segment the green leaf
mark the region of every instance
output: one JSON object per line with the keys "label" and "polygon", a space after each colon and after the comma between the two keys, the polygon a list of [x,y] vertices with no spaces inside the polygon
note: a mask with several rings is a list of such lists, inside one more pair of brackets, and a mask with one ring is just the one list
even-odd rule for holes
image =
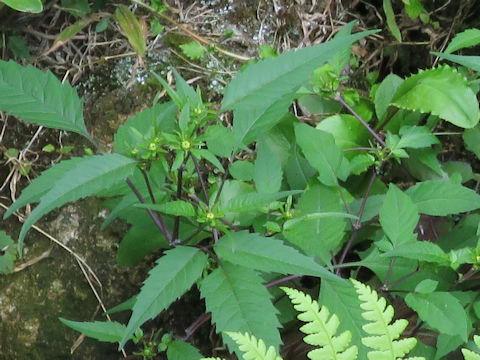
{"label": "green leaf", "polygon": [[186,342],[182,341],[173,341],[168,345],[167,352],[167,356],[168,360],[200,360],[202,357],[202,355],[197,348]]}
{"label": "green leaf", "polygon": [[420,294],[410,293],[405,297],[405,301],[409,307],[418,313],[420,319],[426,322],[432,328],[440,332],[440,333],[454,336],[459,335],[465,342],[468,336],[467,329],[467,314],[462,306],[457,299],[452,294],[445,292],[433,292],[426,294]]}
{"label": "green leaf", "polygon": [[[464,354],[465,360],[480,360],[480,353],[475,353],[472,351],[464,348],[462,349],[461,349],[463,356]],[[480,336],[474,335],[474,342],[478,349],[479,347],[480,349]]]}
{"label": "green leaf", "polygon": [[44,72],[31,66],[24,67],[12,61],[6,62],[0,60],[0,110],[5,111],[10,115],[17,116],[25,120],[42,126],[75,132],[91,140],[91,138],[86,129],[83,118],[82,103],[77,94],[76,90],[67,83],[61,83],[50,71]]}
{"label": "green leaf", "polygon": [[205,47],[194,41],[192,41],[185,44],[180,45],[180,49],[181,48],[183,53],[189,58],[193,60],[202,58],[205,55],[206,51]]}
{"label": "green leaf", "polygon": [[136,294],[125,301],[111,308],[104,313],[107,314],[111,314],[128,310],[131,310],[133,307],[136,301],[137,297]]}
{"label": "green leaf", "polygon": [[447,265],[449,264],[449,256],[437,245],[433,243],[426,241],[415,241],[417,242],[412,242],[400,244],[399,246],[381,255],[383,257],[401,257],[409,259],[440,264]]}
{"label": "green leaf", "polygon": [[375,110],[379,121],[382,122],[386,119],[387,115],[387,111],[394,96],[398,88],[404,80],[400,77],[394,74],[389,74],[380,84],[376,91],[374,100],[375,106]]}
{"label": "green leaf", "polygon": [[197,215],[195,209],[193,205],[185,201],[181,200],[174,200],[176,201],[171,201],[159,204],[137,204],[136,207],[143,208],[147,208],[152,210],[161,212],[167,214],[177,216],[185,216],[189,217]]}
{"label": "green leaf", "polygon": [[1,0],[0,2],[4,3],[10,7],[18,11],[25,12],[35,13],[39,13],[43,11],[43,6],[41,0]]}
{"label": "green leaf", "polygon": [[319,173],[319,180],[324,184],[328,186],[337,186],[337,178],[343,158],[342,152],[336,144],[332,135],[328,133],[311,127],[302,123],[297,123],[295,126],[295,131],[297,142],[300,146],[307,160]]}
{"label": "green leaf", "polygon": [[[44,215],[50,211],[65,204],[97,193],[123,181],[132,174],[136,166],[136,162],[119,154],[106,154],[95,156],[89,156],[77,161],[74,168],[64,174],[59,179],[51,178],[53,185],[40,199],[40,202],[25,221],[20,232],[18,245],[20,254],[22,248],[25,235],[31,226]],[[48,179],[53,175],[49,172]]]}
{"label": "green leaf", "polygon": [[16,258],[16,248],[13,241],[10,236],[7,235],[4,231],[0,231],[0,276],[3,274],[8,274],[12,272],[13,268],[13,263]]}
{"label": "green leaf", "polygon": [[228,331],[224,332],[229,336],[236,342],[239,347],[240,351],[244,352],[243,359],[268,360],[282,360],[282,358],[276,354],[278,353],[273,346],[269,346],[268,349],[263,340],[257,339],[253,335],[249,335],[247,331],[243,334],[239,332],[232,332]]}
{"label": "green leaf", "polygon": [[475,28],[471,29],[468,29],[462,32],[457,34],[450,42],[446,49],[445,48],[445,53],[449,54],[463,48],[468,47],[475,46],[480,44],[480,30]]}
{"label": "green leaf", "polygon": [[62,323],[75,330],[82,333],[88,337],[90,337],[100,341],[113,343],[118,342],[121,340],[126,328],[123,324],[116,322],[111,321],[107,322],[96,321],[94,322],[80,322],[68,320],[60,317],[59,319]]}
{"label": "green leaf", "polygon": [[146,43],[142,27],[137,19],[127,6],[123,5],[118,5],[115,13],[115,17],[133,49],[139,56],[144,57],[146,50]]}
{"label": "green leaf", "polygon": [[367,141],[369,134],[365,128],[354,116],[345,114],[337,114],[323,119],[315,128],[327,132],[333,135],[336,144],[339,148],[344,149],[358,147],[368,145]]}
{"label": "green leaf", "polygon": [[386,17],[387,25],[389,29],[392,34],[396,39],[398,42],[402,42],[402,39],[401,34],[395,19],[395,14],[393,10],[391,0],[383,0],[383,7]]}
{"label": "green leaf", "polygon": [[143,144],[144,140],[138,137],[136,133],[142,134],[146,139],[150,139],[156,135],[156,131],[168,132],[173,131],[175,125],[177,108],[173,102],[166,102],[168,103],[157,104],[138,113],[133,118],[129,118],[124,124],[120,126],[115,134],[114,141],[114,150],[117,152],[126,156],[130,156],[131,152],[134,148],[138,148],[138,144]]}
{"label": "green leaf", "polygon": [[289,185],[292,189],[298,189],[303,190],[307,185],[310,179],[315,175],[316,171],[310,165],[306,159],[300,154],[300,150],[298,145],[295,141],[286,164],[285,174],[287,181]]}
{"label": "green leaf", "polygon": [[22,59],[31,60],[31,57],[29,48],[27,44],[27,43],[23,37],[15,36],[16,35],[12,35],[8,36],[7,46],[9,50],[13,53],[15,58],[18,59]]}
{"label": "green leaf", "polygon": [[[284,229],[283,234],[288,241],[301,249],[308,255],[313,256],[318,256],[327,265],[330,261],[331,256],[330,252],[337,250],[344,236],[346,222],[344,218],[338,216],[321,217],[311,221],[302,221],[290,224]],[[344,213],[344,206],[340,195],[337,189],[327,187],[315,181],[301,196],[296,206],[293,220],[307,216],[310,214],[335,212],[340,213]]]}
{"label": "green leaf", "polygon": [[283,191],[275,193],[265,193],[261,194],[256,192],[245,193],[237,195],[232,199],[228,199],[228,201],[221,201],[219,207],[219,211],[224,212],[246,212],[254,210],[267,205],[276,200],[287,197],[287,196],[301,193],[303,191],[295,190],[289,191]]}
{"label": "green leaf", "polygon": [[229,172],[231,176],[235,179],[246,181],[249,181],[253,179],[254,167],[254,166],[251,162],[247,161],[236,160],[229,168]]}
{"label": "green leaf", "polygon": [[428,13],[422,5],[421,2],[423,0],[404,0],[403,2],[405,6],[405,10],[410,18],[412,19],[416,19],[422,14],[426,14],[424,15],[428,16]]}
{"label": "green leaf", "polygon": [[176,248],[166,251],[164,255],[156,261],[157,265],[149,272],[149,276],[145,281],[134,305],[132,315],[120,343],[119,349],[122,348],[138,327],[140,327],[147,320],[155,318],[161,311],[165,309],[174,301],[185,293],[201,275],[207,263],[207,256],[196,248],[181,246],[177,246]]}
{"label": "green leaf", "polygon": [[46,170],[39,176],[32,181],[30,185],[23,190],[20,196],[10,207],[5,213],[3,218],[5,219],[17,210],[26,205],[31,203],[38,202],[42,196],[51,190],[57,179],[63,176],[78,165],[83,160],[80,158],[73,158],[71,159],[62,161],[54,165],[50,168]]}
{"label": "green leaf", "polygon": [[352,336],[351,332],[347,330],[337,335],[338,329],[341,322],[334,312],[330,317],[330,310],[324,305],[320,306],[318,302],[313,300],[309,295],[295,289],[283,287],[281,289],[287,294],[294,305],[295,310],[299,311],[298,319],[307,323],[300,328],[301,332],[308,335],[304,339],[305,343],[316,346],[317,348],[308,352],[307,356],[311,359],[349,359],[353,360],[357,358],[358,350],[357,346],[353,345],[349,347]]}
{"label": "green leaf", "polygon": [[[278,351],[281,341],[278,329],[280,325],[276,317],[277,310],[270,301],[270,294],[262,283],[262,278],[253,270],[226,262],[222,262],[221,266],[208,275],[202,282],[200,287],[201,295],[205,300],[207,311],[212,313],[212,322],[216,324],[216,332],[233,331],[254,334],[272,346]],[[237,348],[229,337],[223,336],[224,341],[232,350]]]}
{"label": "green leaf", "polygon": [[417,293],[427,294],[432,292],[435,291],[438,285],[438,281],[430,279],[426,279],[424,280],[423,280],[416,286],[414,291]]}
{"label": "green leaf", "polygon": [[212,125],[207,128],[204,136],[206,140],[207,146],[209,151],[218,156],[229,157],[232,153],[234,149],[240,147],[241,144],[237,141],[233,132],[228,128],[224,126],[220,125]]}
{"label": "green leaf", "polygon": [[410,188],[406,192],[417,206],[419,213],[437,216],[445,216],[451,214],[455,214],[474,210],[480,208],[480,196],[474,191],[461,185],[443,181],[426,181],[421,182]]}
{"label": "green leaf", "polygon": [[465,143],[467,149],[473,152],[477,157],[477,159],[480,159],[480,126],[476,125],[474,128],[465,130],[462,136]]}
{"label": "green leaf", "polygon": [[475,94],[469,86],[465,78],[455,69],[445,65],[437,68],[426,70],[420,70],[418,74],[412,75],[403,82],[398,89],[392,102],[393,105],[405,109],[418,111],[422,113],[431,113],[457,126],[465,128],[473,128],[478,122],[480,117],[480,113],[477,99]]}
{"label": "green leaf", "polygon": [[84,17],[80,19],[71,25],[67,27],[58,35],[50,49],[46,53],[45,55],[49,54],[55,51],[67,43],[74,36],[94,21],[99,19],[91,15],[91,17]]}
{"label": "green leaf", "polygon": [[425,126],[405,126],[400,129],[400,133],[401,137],[397,147],[402,148],[415,148],[415,149],[428,147],[434,144],[439,144],[440,142],[432,132]]}
{"label": "green leaf", "polygon": [[333,313],[337,315],[341,321],[339,331],[344,331],[349,330],[352,334],[352,344],[356,345],[359,351],[358,359],[366,359],[367,349],[361,342],[361,338],[365,336],[362,327],[365,323],[360,311],[360,303],[354,287],[352,283],[344,279],[334,282],[327,279],[322,279],[320,287],[320,292],[318,302],[329,309]]}
{"label": "green leaf", "polygon": [[287,51],[277,57],[269,58],[250,65],[244,72],[239,72],[234,80],[226,87],[221,110],[234,110],[234,131],[240,141],[247,145],[257,138],[260,133],[266,131],[275,125],[287,111],[299,87],[306,82],[314,70],[339,52],[349,47],[351,43],[374,32],[363,32],[354,35],[342,37],[322,44],[293,51]]}
{"label": "green leaf", "polygon": [[447,54],[436,52],[432,52],[430,53],[442,59],[450,61],[461,65],[471,69],[478,72],[480,71],[480,56],[465,56],[459,55]]}
{"label": "green leaf", "polygon": [[274,193],[280,190],[283,174],[280,160],[276,157],[269,144],[263,136],[257,143],[257,154],[254,166],[253,178],[258,193]]}
{"label": "green leaf", "polygon": [[392,243],[394,247],[396,247],[406,243],[411,243],[414,238],[413,232],[417,224],[420,217],[418,213],[417,207],[412,201],[409,196],[402,192],[398,187],[391,182],[382,207],[379,214],[380,222],[382,228]]}
{"label": "green leaf", "polygon": [[286,245],[283,242],[272,237],[264,237],[258,234],[242,231],[238,232],[232,232],[223,236],[215,246],[215,251],[221,258],[234,264],[266,272],[274,272],[284,274],[291,274],[315,276],[332,280],[339,280],[338,277],[325,269],[320,265],[314,262],[312,258],[304,255],[294,248]]}

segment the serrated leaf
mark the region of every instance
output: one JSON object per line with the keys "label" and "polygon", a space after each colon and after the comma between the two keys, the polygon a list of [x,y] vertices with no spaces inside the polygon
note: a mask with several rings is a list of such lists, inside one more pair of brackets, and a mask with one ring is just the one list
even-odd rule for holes
{"label": "serrated leaf", "polygon": [[299,190],[291,190],[289,191],[283,191],[275,193],[265,193],[261,194],[256,192],[243,193],[238,195],[231,199],[227,199],[227,201],[222,201],[219,206],[219,211],[224,212],[246,212],[254,210],[267,205],[274,201],[279,199],[284,198],[290,195],[295,195],[303,192]]}
{"label": "serrated leaf", "polygon": [[218,125],[212,125],[207,128],[204,136],[206,140],[207,146],[209,151],[218,156],[227,157],[231,156],[233,149],[241,146],[236,139],[232,131],[228,128],[224,126]]}
{"label": "serrated leaf", "polygon": [[257,152],[256,159],[254,163],[254,168],[253,179],[258,193],[274,193],[280,190],[283,177],[283,173],[280,160],[275,154],[263,137],[257,143]]}
{"label": "serrated leaf", "polygon": [[138,113],[133,118],[129,118],[124,124],[120,126],[115,134],[114,141],[114,147],[115,151],[126,156],[130,155],[132,149],[137,148],[138,144],[142,144],[143,140],[136,135],[136,131],[141,134],[147,139],[149,139],[155,135],[155,131],[169,132],[173,130],[175,125],[177,108],[173,102],[166,102],[168,103],[157,104]]}
{"label": "serrated leaf", "polygon": [[16,248],[13,240],[4,231],[0,231],[0,275],[10,273],[13,269],[13,263],[16,258]]}
{"label": "serrated leaf", "polygon": [[427,181],[421,182],[410,188],[406,192],[417,206],[419,213],[436,216],[445,216],[451,214],[455,214],[474,210],[480,208],[480,196],[474,191],[459,184],[455,184],[445,181]]}
{"label": "serrated leaf", "polygon": [[374,102],[375,104],[375,110],[379,121],[382,122],[386,119],[387,115],[387,111],[391,101],[393,98],[398,88],[404,80],[397,75],[393,74],[389,74],[380,84],[377,90],[376,90]]}
{"label": "serrated leaf", "polygon": [[414,238],[413,233],[420,217],[418,213],[417,207],[413,202],[410,197],[401,191],[398,187],[391,183],[387,193],[382,207],[380,210],[379,217],[382,228],[392,243],[394,247],[396,247],[406,243],[411,243]]}
{"label": "serrated leaf", "polygon": [[[212,312],[212,322],[216,324],[216,332],[233,331],[254,334],[272,346],[278,351],[281,341],[278,329],[280,325],[276,317],[277,311],[271,302],[269,293],[262,283],[261,277],[253,270],[226,262],[222,262],[221,266],[208,275],[202,282],[200,287],[201,295],[205,300],[207,311]],[[224,336],[224,342],[229,345],[230,349],[237,349],[230,337]]]}
{"label": "serrated leaf", "polygon": [[306,158],[312,167],[316,169],[319,173],[319,180],[324,184],[328,186],[337,186],[337,178],[343,158],[342,150],[335,144],[335,141],[332,135],[328,133],[311,127],[302,123],[297,123],[295,126],[295,133],[297,142],[300,146]]}
{"label": "serrated leaf", "polygon": [[202,357],[202,355],[197,348],[186,342],[177,340],[172,342],[168,345],[167,352],[167,356],[168,360],[200,360]]}
{"label": "serrated leaf", "polygon": [[413,148],[415,149],[428,147],[434,144],[439,144],[440,142],[432,132],[425,126],[405,126],[400,129],[400,133],[401,137],[397,147],[402,148]]}
{"label": "serrated leaf", "polygon": [[449,264],[449,256],[437,245],[433,243],[426,241],[415,241],[417,242],[412,242],[401,244],[397,247],[381,255],[383,257],[401,257],[409,259],[440,264],[447,265]]}
{"label": "serrated leaf", "polygon": [[6,62],[0,60],[0,110],[5,111],[10,115],[17,116],[25,120],[42,126],[75,132],[91,140],[91,138],[86,129],[83,118],[82,103],[77,94],[76,90],[67,83],[62,83],[49,71],[44,72],[31,66],[24,67],[12,61]]}
{"label": "serrated leaf", "polygon": [[405,5],[405,10],[410,18],[412,19],[416,19],[422,14],[426,14],[428,17],[428,13],[422,5],[421,2],[423,0],[402,0]]}
{"label": "serrated leaf", "polygon": [[96,321],[94,322],[80,322],[68,320],[60,317],[59,319],[62,323],[75,330],[82,333],[87,336],[103,342],[110,342],[114,343],[120,341],[124,333],[126,328],[123,324],[116,322],[111,321],[107,322]]}
{"label": "serrated leaf", "polygon": [[230,174],[233,178],[238,180],[249,181],[253,179],[254,167],[253,163],[246,161],[236,160],[229,168],[229,172]]}
{"label": "serrated leaf", "polygon": [[163,256],[157,260],[156,265],[149,273],[148,277],[145,281],[140,292],[137,296],[137,300],[132,310],[132,315],[120,343],[119,349],[122,348],[137,328],[141,326],[144,322],[157,316],[161,311],[165,309],[174,301],[185,293],[201,275],[207,263],[207,256],[196,248],[183,246],[178,246],[175,248],[166,252]]}
{"label": "serrated leaf", "polygon": [[115,13],[115,17],[133,49],[139,56],[144,57],[146,50],[146,43],[143,29],[135,15],[133,14],[127,6],[123,5],[118,5]]}
{"label": "serrated leaf", "polygon": [[[346,224],[346,218],[338,216],[333,217],[329,216],[327,217],[320,217],[311,221],[302,221],[288,224],[286,229],[284,229],[283,234],[288,241],[298,247],[308,255],[313,256],[318,256],[325,264],[329,263],[331,256],[330,252],[335,251],[342,241]],[[318,213],[343,213],[345,209],[340,194],[336,188],[331,188],[317,182],[315,182],[302,194],[296,206],[293,220]]]}
{"label": "serrated leaf", "polygon": [[339,280],[339,278],[318,264],[310,257],[303,255],[294,248],[286,245],[280,240],[270,237],[264,237],[258,234],[241,231],[239,232],[232,232],[223,236],[215,246],[215,251],[222,259],[238,265],[266,272],[274,272],[284,274],[288,274],[309,275],[329,279],[333,281]]}
{"label": "serrated leaf", "polygon": [[25,12],[35,13],[39,13],[43,11],[43,6],[41,0],[1,0],[0,2],[4,3],[10,7],[18,11]]}
{"label": "serrated leaf", "polygon": [[180,49],[181,48],[183,53],[189,58],[193,60],[202,58],[205,55],[206,51],[205,47],[194,41],[192,41],[185,44],[180,45]]}
{"label": "serrated leaf", "polygon": [[329,309],[333,313],[337,315],[341,321],[339,331],[344,331],[349,330],[352,334],[352,344],[357,346],[358,350],[358,359],[366,359],[367,349],[361,342],[361,338],[365,336],[361,326],[365,323],[360,311],[360,302],[352,283],[344,279],[340,281],[332,281],[325,279],[321,282],[318,302]]}
{"label": "serrated leaf", "polygon": [[393,10],[391,0],[383,0],[383,7],[386,17],[387,25],[389,29],[392,34],[396,39],[398,42],[402,42],[402,39],[401,34],[395,19],[395,14]]}
{"label": "serrated leaf", "polygon": [[137,204],[136,207],[143,208],[147,208],[152,210],[161,212],[167,214],[177,216],[186,216],[188,217],[195,216],[196,212],[194,206],[186,201],[180,200],[174,200],[176,201],[171,201],[158,204]]}
{"label": "serrated leaf", "polygon": [[450,61],[461,65],[471,69],[478,72],[480,71],[480,56],[455,55],[453,54],[446,54],[438,52],[432,52],[430,53],[436,56],[437,56],[442,59]]}
{"label": "serrated leaf", "polygon": [[477,159],[480,159],[480,126],[477,125],[477,126],[471,129],[467,129],[464,131],[462,136],[465,143],[467,149],[473,152],[477,157]]}
{"label": "serrated leaf", "polygon": [[445,292],[434,292],[426,294],[421,294],[409,293],[405,298],[406,304],[418,314],[420,319],[424,321],[432,328],[438,331],[442,334],[446,334],[454,336],[460,336],[465,342],[468,336],[467,329],[467,314],[462,306],[457,299],[452,294]]}
{"label": "serrated leaf", "polygon": [[54,165],[50,168],[46,170],[39,176],[32,181],[30,185],[23,190],[20,196],[10,207],[5,213],[3,218],[5,219],[17,210],[26,205],[31,203],[38,202],[42,196],[48,192],[53,186],[56,180],[76,167],[82,160],[81,158],[71,158],[71,159],[62,161]]}
{"label": "serrated leaf", "polygon": [[446,49],[445,48],[445,53],[449,54],[463,48],[468,47],[475,46],[480,43],[480,30],[475,28],[471,29],[468,29],[462,32],[457,34],[450,42]]}
{"label": "serrated leaf", "polygon": [[478,122],[480,117],[480,113],[477,99],[475,94],[469,86],[465,78],[453,68],[445,65],[437,68],[421,71],[417,74],[411,76],[402,83],[395,94],[392,104],[398,107],[423,113],[431,113],[457,126],[465,128],[473,128]]}
{"label": "serrated leaf", "polygon": [[319,45],[308,47],[295,51],[287,51],[277,57],[265,59],[249,66],[245,71],[239,72],[234,80],[230,82],[226,88],[222,104],[222,111],[229,110],[234,110],[234,131],[240,141],[247,145],[257,138],[260,133],[268,130],[281,120],[282,116],[286,113],[293,99],[298,88],[307,81],[314,69],[320,66],[341,51],[349,47],[351,43],[374,32],[364,32],[353,35],[341,37]]}
{"label": "serrated leaf", "polygon": [[[52,178],[51,180],[54,184],[50,190],[40,198],[40,202],[25,221],[20,232],[18,245],[20,254],[22,248],[25,235],[31,226],[44,215],[55,208],[59,207],[69,202],[93,195],[123,181],[132,174],[137,165],[135,161],[118,154],[106,154],[86,157],[78,161],[73,169],[65,173],[58,179]],[[53,175],[50,172],[49,177]]]}
{"label": "serrated leaf", "polygon": [[346,114],[336,114],[322,120],[315,128],[332,134],[335,140],[335,144],[342,149],[346,149],[368,145],[367,141],[369,134],[365,128],[354,116]]}

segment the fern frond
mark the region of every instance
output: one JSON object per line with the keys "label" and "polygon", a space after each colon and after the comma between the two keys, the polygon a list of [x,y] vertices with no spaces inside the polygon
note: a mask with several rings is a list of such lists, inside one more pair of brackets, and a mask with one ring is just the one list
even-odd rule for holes
{"label": "fern frond", "polygon": [[282,358],[277,355],[275,348],[271,345],[267,350],[265,343],[262,339],[257,340],[254,336],[247,333],[243,334],[239,332],[224,332],[229,336],[239,345],[239,349],[244,352],[243,359],[248,360],[282,360]]}
{"label": "fern frond", "polygon": [[288,295],[297,311],[302,313],[298,315],[298,319],[307,323],[300,328],[300,331],[308,335],[304,338],[304,342],[311,345],[319,346],[319,348],[311,351],[306,355],[313,360],[322,360],[326,359],[337,360],[352,360],[357,358],[358,350],[354,345],[347,348],[351,339],[351,331],[342,332],[339,336],[335,336],[340,324],[338,317],[334,314],[330,316],[329,310],[324,306],[320,309],[318,302],[311,299],[309,295],[295,289],[283,287],[281,289]]}
{"label": "fern frond", "polygon": [[199,360],[224,360],[224,359],[217,357],[210,357],[206,358],[202,358]]}
{"label": "fern frond", "polygon": [[[366,333],[373,336],[362,338],[362,343],[370,348],[375,349],[367,354],[369,360],[396,360],[402,358],[411,351],[416,344],[416,338],[406,338],[397,340],[408,325],[408,321],[404,319],[400,319],[391,324],[394,314],[394,310],[392,306],[387,304],[385,298],[379,298],[377,292],[373,290],[368,286],[354,279],[350,279],[354,285],[361,302],[361,307],[364,311],[361,316],[370,322],[361,327]],[[410,358],[410,360],[418,359],[419,360],[424,359],[420,357],[418,358]]]}
{"label": "fern frond", "polygon": [[[474,352],[470,350],[463,348],[461,350],[465,360],[480,360],[480,354]],[[479,347],[480,349],[480,336],[475,335],[474,337],[474,341],[478,348]]]}

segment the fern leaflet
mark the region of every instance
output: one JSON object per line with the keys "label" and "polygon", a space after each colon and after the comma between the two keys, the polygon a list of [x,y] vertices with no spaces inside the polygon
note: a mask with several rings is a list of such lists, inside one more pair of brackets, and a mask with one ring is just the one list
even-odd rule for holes
{"label": "fern leaflet", "polygon": [[[394,315],[394,308],[390,305],[387,306],[385,298],[378,298],[378,294],[368,286],[361,283],[354,279],[350,279],[354,285],[361,302],[361,307],[364,311],[361,316],[369,322],[362,327],[365,332],[371,336],[362,338],[362,343],[370,348],[375,349],[367,354],[369,360],[396,360],[402,358],[411,351],[416,344],[416,338],[406,338],[397,340],[408,324],[408,320],[402,319],[397,320],[392,324],[390,324]],[[426,360],[421,357],[407,359],[414,360]]]}
{"label": "fern leaflet", "polygon": [[244,353],[242,357],[246,360],[282,360],[282,358],[277,355],[275,348],[271,345],[268,350],[263,340],[257,340],[254,336],[247,333],[243,334],[238,332],[224,332],[229,336],[239,345],[239,349]]}
{"label": "fern leaflet", "polygon": [[338,317],[334,314],[330,316],[329,310],[324,306],[320,308],[318,302],[311,299],[309,295],[294,289],[283,287],[281,289],[288,295],[297,311],[302,313],[298,315],[298,319],[307,323],[300,328],[300,331],[308,335],[304,338],[304,342],[311,345],[319,346],[320,347],[311,351],[306,355],[313,360],[321,360],[325,359],[338,360],[357,359],[358,352],[358,348],[354,345],[347,348],[351,339],[351,331],[346,331],[335,337],[335,335],[340,324]]}
{"label": "fern leaflet", "polygon": [[[461,350],[465,360],[480,360],[480,354],[464,348],[461,349]],[[478,348],[479,347],[480,349],[480,336],[475,335],[474,337],[474,341]]]}

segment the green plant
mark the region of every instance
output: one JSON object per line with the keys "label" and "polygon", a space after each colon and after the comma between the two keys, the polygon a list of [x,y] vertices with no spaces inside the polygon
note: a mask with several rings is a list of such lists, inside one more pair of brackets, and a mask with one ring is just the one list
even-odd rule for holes
{"label": "green plant", "polygon": [[[64,160],[39,175],[4,215],[7,216],[29,203],[38,203],[24,223],[17,243],[20,254],[29,228],[51,210],[86,196],[105,196],[111,212],[104,225],[119,217],[132,225],[118,248],[118,263],[133,266],[154,250],[163,249],[138,295],[115,309],[133,311],[127,325],[111,322],[62,322],[99,340],[118,342],[121,349],[130,339],[137,341],[140,327],[197,284],[208,312],[186,329],[186,337],[164,344],[169,360],[202,357],[197,350],[186,342],[199,326],[211,319],[229,348],[238,353],[241,349],[226,332],[248,333],[272,346],[277,354],[281,344],[280,323],[271,297],[279,298],[275,285],[306,275],[321,278],[318,302],[342,319],[337,331],[351,333],[351,349],[358,348],[358,358],[381,358],[390,344],[402,348],[402,355],[393,350],[388,356],[401,358],[414,341],[397,340],[405,325],[398,321],[389,326],[391,309],[360,285],[343,280],[341,276],[355,276],[363,267],[373,272],[380,289],[415,310],[420,320],[411,336],[422,332],[437,337],[437,350],[421,343],[412,350],[412,355],[438,359],[466,342],[480,320],[476,280],[479,263],[478,232],[480,196],[468,186],[480,178],[466,161],[441,159],[442,137],[462,133],[467,147],[479,156],[477,140],[479,115],[475,72],[467,78],[464,71],[445,65],[403,78],[391,74],[365,92],[350,87],[341,70],[352,61],[349,49],[351,43],[373,32],[350,35],[354,24],[349,24],[331,41],[317,46],[291,51],[250,64],[227,85],[220,109],[204,101],[200,89],[193,89],[174,69],[175,89],[155,73],[153,77],[167,92],[172,101],[154,105],[128,120],[115,134],[114,152]],[[94,143],[83,122],[82,103],[73,88],[58,81],[52,74],[9,62],[0,62],[0,110],[40,125],[76,132]],[[366,333],[385,336],[373,339],[364,338],[361,306],[378,309]],[[443,228],[427,234],[426,219],[442,216]],[[294,99],[306,109],[301,120],[288,111]],[[233,122],[222,121],[218,112],[233,111]],[[151,344],[146,343],[143,356],[152,355]],[[375,349],[373,353],[363,346],[362,339]],[[245,337],[242,345],[257,342]],[[362,302],[354,290],[360,287]],[[278,356],[266,349],[269,358]]]}

